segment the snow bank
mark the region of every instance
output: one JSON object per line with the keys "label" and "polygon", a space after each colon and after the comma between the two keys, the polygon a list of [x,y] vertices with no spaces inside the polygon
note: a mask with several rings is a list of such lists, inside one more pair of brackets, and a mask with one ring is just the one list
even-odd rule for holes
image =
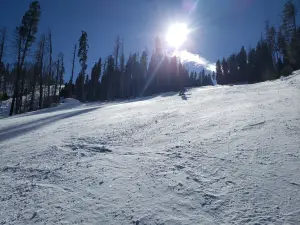
{"label": "snow bank", "polygon": [[177,94],[115,104],[81,104],[70,99],[70,105],[64,109],[62,103],[59,107],[31,114],[0,120],[0,224],[149,224],[179,225],[212,224],[299,224],[300,214],[300,160],[300,110],[299,105],[300,99],[299,74],[287,80],[279,80],[251,85],[222,86],[190,89],[183,99]]}

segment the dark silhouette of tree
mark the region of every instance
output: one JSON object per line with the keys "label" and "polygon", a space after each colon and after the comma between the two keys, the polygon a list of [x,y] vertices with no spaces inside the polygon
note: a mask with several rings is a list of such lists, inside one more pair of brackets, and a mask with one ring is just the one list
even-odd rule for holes
{"label": "dark silhouette of tree", "polygon": [[225,75],[223,74],[220,60],[217,60],[216,64],[216,68],[217,82],[220,84],[224,84],[225,77],[224,77]]}
{"label": "dark silhouette of tree", "polygon": [[87,56],[89,45],[88,47],[87,38],[87,33],[84,31],[83,30],[80,38],[79,41],[79,47],[77,57],[78,55],[80,66],[81,64],[81,71],[79,75],[78,84],[79,84],[78,89],[79,90],[78,97],[81,101],[85,101],[85,93],[84,86],[85,74],[87,67]]}
{"label": "dark silhouette of tree", "polygon": [[47,76],[47,104],[49,105],[51,104],[50,95],[51,82],[53,79],[52,56],[53,49],[52,46],[52,35],[51,31],[49,31],[48,36],[48,41],[49,57],[48,73]]}
{"label": "dark silhouette of tree", "polygon": [[73,86],[74,72],[75,64],[76,54],[77,46],[75,43],[73,53],[72,66],[72,70],[70,79],[68,85],[68,94],[71,98],[72,94]]}
{"label": "dark silhouette of tree", "polygon": [[[23,87],[25,78],[24,75],[21,77],[22,72],[24,63],[30,47],[35,40],[35,34],[37,33],[39,20],[41,12],[39,2],[35,1],[30,4],[29,10],[25,14],[22,19],[21,25],[16,28],[15,38],[16,44],[15,46],[17,50],[17,57],[16,68],[17,66],[15,82],[14,91],[10,112],[10,117],[14,112],[18,113],[21,107]],[[19,87],[19,82],[21,78],[21,84],[22,86],[20,91]],[[14,106],[16,101],[16,107]]]}

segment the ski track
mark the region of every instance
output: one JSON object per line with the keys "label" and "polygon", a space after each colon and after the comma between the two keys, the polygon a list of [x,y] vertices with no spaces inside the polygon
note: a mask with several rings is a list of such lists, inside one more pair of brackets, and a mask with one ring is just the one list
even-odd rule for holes
{"label": "ski track", "polygon": [[162,225],[201,224],[300,224],[300,89],[300,75],[296,73],[287,79],[267,82],[253,85],[221,86],[191,89],[184,99],[174,94],[114,104],[87,104],[69,109],[67,107],[36,112],[0,120],[0,224],[158,224]]}

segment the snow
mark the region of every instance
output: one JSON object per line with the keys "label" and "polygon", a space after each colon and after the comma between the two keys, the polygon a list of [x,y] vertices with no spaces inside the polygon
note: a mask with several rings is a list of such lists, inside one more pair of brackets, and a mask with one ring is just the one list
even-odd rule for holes
{"label": "snow", "polygon": [[[0,101],[0,119],[4,118],[9,116],[10,107],[11,107],[12,98],[7,99],[9,100],[4,101]],[[37,108],[38,103],[40,95],[39,88],[39,86],[36,87],[34,102],[34,108]],[[27,104],[29,104],[31,98],[31,94],[30,92],[27,96],[23,96],[22,99],[23,102],[22,105]],[[8,92],[6,93],[10,96],[14,95],[13,94],[13,91],[12,84],[10,84],[8,89],[7,87]],[[53,84],[51,87],[50,85],[50,96],[53,96],[54,91],[55,87]],[[46,96],[48,95],[48,91],[47,86],[44,86],[44,96]],[[59,93],[59,87],[57,87],[57,96]],[[1,86],[0,88],[0,93],[2,93]],[[63,84],[61,88],[65,88]]]}
{"label": "snow", "polygon": [[300,224],[300,218],[300,89],[300,71],[286,79],[250,85],[203,87],[189,90],[184,97],[171,93],[127,102],[78,104],[73,100],[68,100],[56,108],[47,109],[0,120],[0,224],[173,224]]}

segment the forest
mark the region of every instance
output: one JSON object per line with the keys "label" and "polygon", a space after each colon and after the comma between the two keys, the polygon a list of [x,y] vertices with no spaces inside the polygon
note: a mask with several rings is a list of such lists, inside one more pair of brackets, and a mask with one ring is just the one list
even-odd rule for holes
{"label": "forest", "polygon": [[[228,58],[216,61],[216,72],[211,73],[203,70],[199,72],[189,71],[187,66],[177,56],[169,56],[163,52],[160,38],[154,39],[154,49],[151,55],[146,51],[131,53],[125,60],[124,51],[124,42],[120,36],[116,37],[115,44],[112,48],[113,54],[103,57],[99,56],[99,60],[91,68],[91,72],[87,73],[88,52],[89,50],[88,35],[86,31],[82,31],[71,53],[67,53],[72,60],[72,72],[66,76],[64,64],[65,57],[64,53],[53,55],[52,35],[51,31],[37,37],[38,29],[41,16],[41,7],[39,1],[33,1],[23,16],[19,25],[14,29],[14,40],[7,40],[7,28],[0,28],[0,100],[6,100],[10,97],[12,98],[10,115],[18,114],[39,109],[50,107],[58,103],[61,97],[73,97],[83,102],[98,101],[110,101],[140,97],[171,91],[178,91],[185,87],[195,87],[211,85],[216,78],[218,84],[223,85],[239,83],[255,83],[278,78],[283,75],[288,75],[293,71],[300,68],[300,28],[296,23],[297,10],[295,4],[290,0],[285,3],[282,13],[281,25],[277,28],[266,21],[265,33],[258,42],[256,47],[247,50],[242,46],[240,52],[231,54]],[[14,53],[16,61],[12,63],[5,62],[4,58],[8,50],[8,43],[13,43],[10,47]],[[76,75],[74,67],[80,65],[80,73]],[[12,95],[8,94],[8,85],[12,91]],[[30,54],[35,56],[30,58]]]}
{"label": "forest", "polygon": [[239,52],[231,54],[229,57],[216,61],[216,71],[217,83],[222,85],[226,84],[241,83],[256,83],[280,78],[280,76],[286,76],[290,74],[295,70],[300,69],[300,27],[296,24],[297,10],[296,6],[292,0],[288,0],[284,5],[284,7],[281,13],[281,23],[279,27],[272,26],[269,21],[266,21],[265,30],[257,44],[256,47],[250,48],[247,52],[243,45]]}

